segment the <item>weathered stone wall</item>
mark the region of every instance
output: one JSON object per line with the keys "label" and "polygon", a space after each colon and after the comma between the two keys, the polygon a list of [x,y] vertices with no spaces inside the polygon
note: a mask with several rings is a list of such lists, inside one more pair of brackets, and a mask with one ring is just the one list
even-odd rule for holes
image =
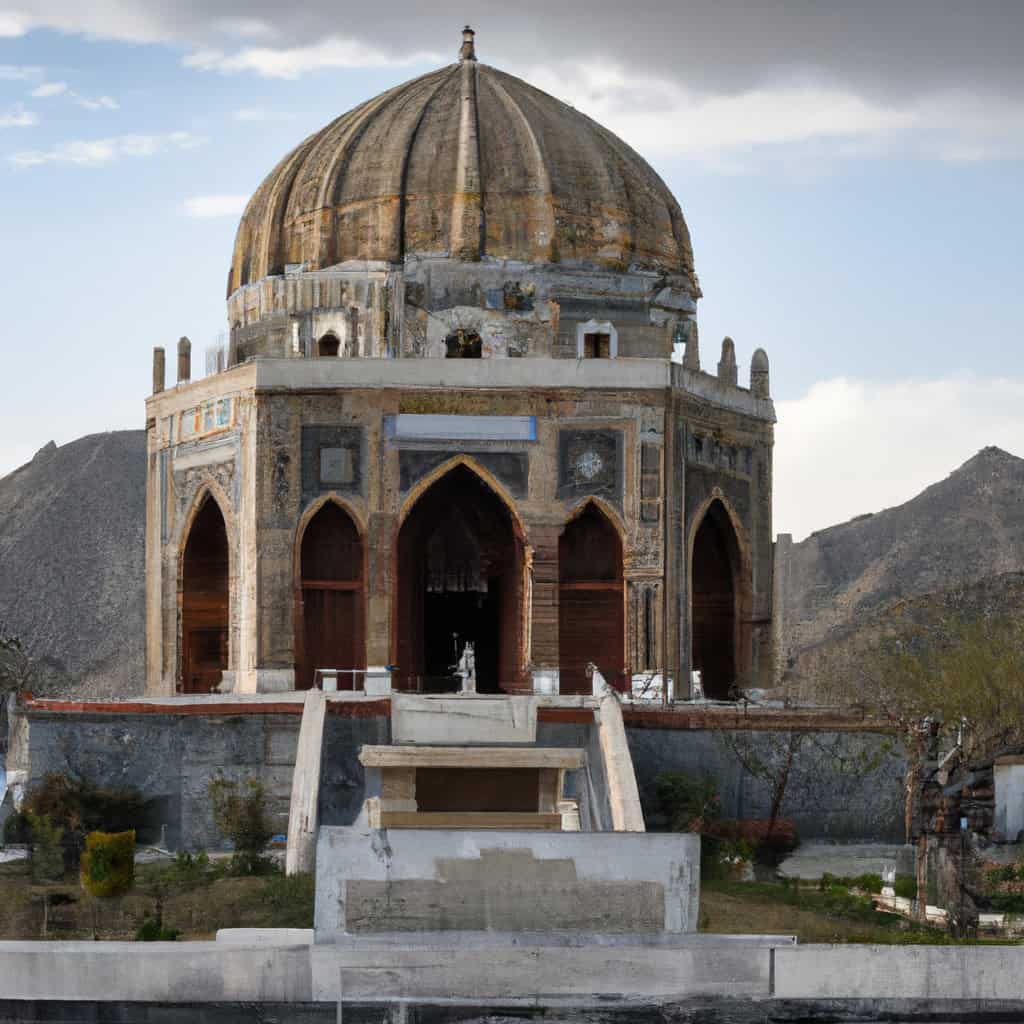
{"label": "weathered stone wall", "polygon": [[[904,779],[907,762],[885,734],[850,732],[807,733],[796,755],[780,814],[794,821],[801,839],[820,839],[903,842]],[[779,752],[784,751],[789,732],[770,732],[626,728],[648,827],[665,827],[665,818],[656,798],[656,778],[663,771],[682,772],[695,778],[707,777],[717,782],[723,817],[768,819],[772,797],[769,784],[751,776],[738,759],[736,750],[779,763]]]}
{"label": "weathered stone wall", "polygon": [[21,718],[26,730],[17,751],[12,751],[8,768],[27,768],[29,788],[51,772],[76,776],[104,786],[137,788],[150,803],[147,819],[137,829],[142,842],[158,842],[163,825],[169,849],[218,848],[224,841],[213,822],[208,793],[209,782],[217,776],[241,782],[253,777],[265,786],[275,832],[286,833],[300,716],[291,714],[208,715],[178,715],[154,713],[108,715],[79,713],[63,714],[29,713]]}

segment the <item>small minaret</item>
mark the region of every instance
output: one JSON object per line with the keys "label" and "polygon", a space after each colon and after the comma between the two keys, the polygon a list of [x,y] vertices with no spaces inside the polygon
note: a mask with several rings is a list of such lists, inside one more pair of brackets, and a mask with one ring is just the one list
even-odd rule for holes
{"label": "small minaret", "polygon": [[189,383],[191,378],[191,343],[187,337],[181,337],[178,343],[177,356],[177,384]]}
{"label": "small minaret", "polygon": [[460,62],[477,60],[474,43],[475,31],[467,24],[462,31],[463,39],[459,54],[459,58]]}
{"label": "small minaret", "polygon": [[722,344],[721,356],[718,366],[718,377],[721,382],[734,387],[738,386],[738,372],[736,360],[734,342],[730,337],[724,337]]}
{"label": "small minaret", "polygon": [[758,348],[752,356],[750,372],[750,392],[759,398],[770,398],[769,361],[766,353],[763,348]]}
{"label": "small minaret", "polygon": [[166,377],[165,368],[166,361],[165,350],[163,347],[154,347],[153,352],[152,385],[152,394],[157,395],[165,390],[165,381]]}

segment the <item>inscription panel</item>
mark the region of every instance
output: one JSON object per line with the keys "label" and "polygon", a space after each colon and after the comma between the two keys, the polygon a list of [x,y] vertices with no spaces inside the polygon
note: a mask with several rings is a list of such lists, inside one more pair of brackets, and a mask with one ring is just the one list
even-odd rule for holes
{"label": "inscription panel", "polygon": [[353,426],[303,425],[302,430],[302,487],[304,504],[324,492],[335,491],[340,493],[361,494],[363,490],[364,442],[364,428]]}

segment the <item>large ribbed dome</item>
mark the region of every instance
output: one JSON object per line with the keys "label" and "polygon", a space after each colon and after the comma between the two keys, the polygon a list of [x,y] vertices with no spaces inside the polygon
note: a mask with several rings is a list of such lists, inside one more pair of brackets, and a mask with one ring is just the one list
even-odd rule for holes
{"label": "large ribbed dome", "polygon": [[633,266],[686,277],[696,295],[688,230],[676,200],[648,163],[618,137],[568,105],[473,58],[471,40],[464,60],[395,88],[359,106],[304,141],[278,164],[249,202],[238,231],[227,293],[298,264],[312,271],[353,260],[400,262],[408,255],[431,255],[476,260],[483,257],[621,269]]}

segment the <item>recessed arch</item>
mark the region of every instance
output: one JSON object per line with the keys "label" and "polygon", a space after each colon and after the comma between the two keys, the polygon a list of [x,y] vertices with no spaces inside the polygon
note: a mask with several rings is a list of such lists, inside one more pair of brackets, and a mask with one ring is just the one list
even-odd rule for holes
{"label": "recessed arch", "polygon": [[588,495],[579,500],[572,508],[566,520],[566,526],[587,510],[588,506],[594,506],[602,513],[609,523],[618,533],[623,552],[623,557],[625,562],[625,553],[628,549],[628,536],[626,528],[619,511],[612,505],[604,499],[596,495]]}
{"label": "recessed arch", "polygon": [[333,331],[329,331],[320,337],[317,343],[317,353],[318,357],[337,357],[341,350],[341,342],[338,336]]}
{"label": "recessed arch", "polygon": [[625,654],[625,593],[623,573],[623,537],[615,520],[594,500],[587,500],[573,512],[559,538],[559,688],[562,693],[589,693],[592,683],[587,677],[587,665],[592,662],[610,684],[619,689],[626,689]]}
{"label": "recessed arch", "polygon": [[527,531],[514,500],[507,490],[495,476],[474,458],[464,453],[454,456],[435,468],[418,481],[410,490],[403,502],[399,512],[399,526],[401,526],[424,493],[454,469],[461,466],[473,473],[502,501],[512,519],[517,533],[525,543],[527,536]]}
{"label": "recessed arch", "polygon": [[179,560],[180,653],[178,689],[187,693],[209,693],[220,684],[230,662],[231,551],[225,514],[211,487],[205,485],[197,495],[183,529]]}
{"label": "recessed arch", "polygon": [[449,690],[456,685],[453,669],[468,642],[475,646],[477,688],[482,693],[520,688],[524,672],[525,534],[511,499],[468,459],[455,457],[419,484],[403,504],[396,543],[392,657],[397,666],[400,687]]}
{"label": "recessed arch", "polygon": [[750,635],[752,580],[749,552],[741,522],[725,498],[717,489],[701,506],[692,522],[688,550],[689,580],[690,668],[700,672],[704,696],[715,699],[729,699],[734,696],[737,682],[750,666]]}
{"label": "recessed arch", "polygon": [[308,689],[315,683],[316,669],[338,669],[338,688],[353,689],[357,680],[352,670],[365,668],[365,550],[363,530],[358,520],[341,500],[328,495],[306,510],[297,532],[295,551],[295,676],[297,689]]}

